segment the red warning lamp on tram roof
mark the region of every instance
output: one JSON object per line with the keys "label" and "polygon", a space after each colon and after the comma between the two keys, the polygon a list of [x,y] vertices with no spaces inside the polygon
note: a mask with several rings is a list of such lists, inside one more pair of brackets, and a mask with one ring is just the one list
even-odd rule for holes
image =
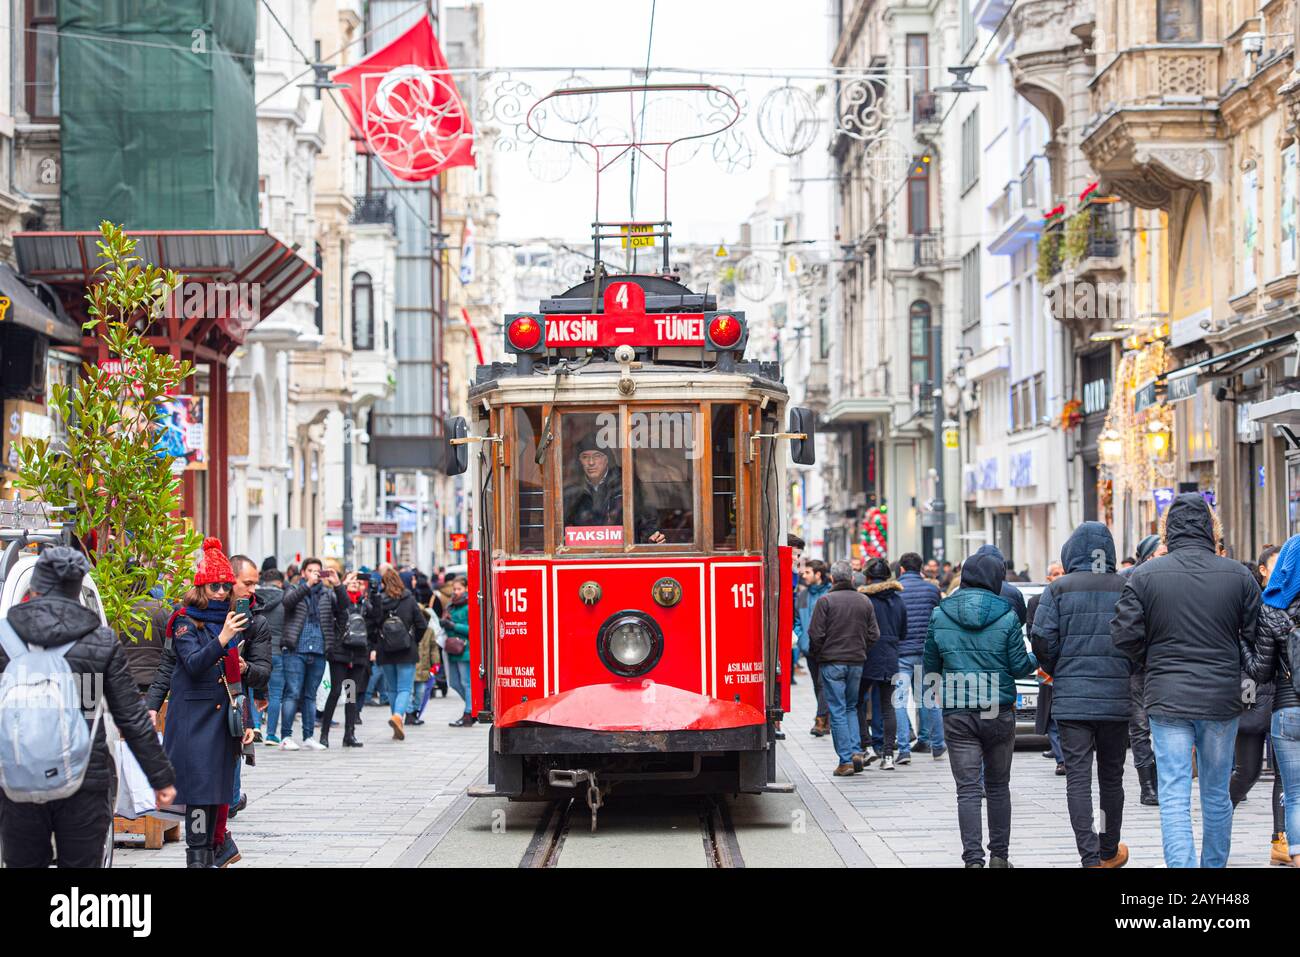
{"label": "red warning lamp on tram roof", "polygon": [[743,318],[731,313],[720,313],[711,317],[707,323],[706,335],[709,348],[714,351],[729,351],[742,347],[745,336],[745,324]]}
{"label": "red warning lamp on tram roof", "polygon": [[543,328],[539,319],[531,315],[517,315],[508,323],[506,335],[508,350],[517,353],[532,353],[544,351],[544,344]]}

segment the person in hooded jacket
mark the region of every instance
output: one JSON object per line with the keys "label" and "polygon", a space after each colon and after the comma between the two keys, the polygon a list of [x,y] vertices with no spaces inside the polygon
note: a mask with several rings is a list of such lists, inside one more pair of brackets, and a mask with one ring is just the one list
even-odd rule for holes
{"label": "person in hooded jacket", "polygon": [[[316,694],[327,667],[326,649],[334,643],[335,633],[346,625],[346,610],[350,603],[346,590],[335,569],[325,567],[319,558],[305,559],[302,565],[302,579],[285,591],[282,604],[285,618],[281,641],[284,682],[280,734],[282,751],[324,750],[325,746],[315,739]],[[297,745],[292,736],[294,719],[299,712],[302,719],[302,746]]]}
{"label": "person in hooded jacket", "polygon": [[[1140,788],[1140,804],[1148,806],[1158,806],[1158,773],[1151,743],[1149,721],[1144,702],[1145,669],[1138,665],[1130,678],[1130,709],[1129,738],[1135,769],[1138,775]],[[1167,549],[1159,536],[1153,534],[1143,538],[1137,545],[1135,568],[1152,559],[1167,553]],[[1119,572],[1126,577],[1131,573],[1132,569],[1126,569]]]}
{"label": "person in hooded jacket", "polygon": [[[397,570],[390,565],[385,565],[381,571],[382,590],[373,608],[372,623],[379,639],[375,662],[383,672],[390,691],[390,715],[388,723],[392,727],[394,740],[405,740],[405,717],[411,710],[411,695],[419,642],[427,625],[427,619],[412,593],[404,586]],[[388,651],[388,632],[400,626],[407,631],[406,648]]]}
{"label": "person in hooded jacket", "polygon": [[[938,707],[928,707],[923,704],[917,672],[921,667],[926,635],[931,615],[943,597],[937,584],[921,575],[922,557],[913,551],[900,556],[898,582],[902,588],[901,596],[907,612],[907,627],[899,642],[899,660],[896,681],[896,712],[898,763],[910,763],[911,752],[930,753],[937,759],[946,751],[941,712]],[[907,704],[914,691],[917,702],[918,730],[916,745],[912,746],[912,732]]]}
{"label": "person in hooded jacket", "polygon": [[1115,645],[1146,671],[1144,694],[1157,766],[1163,850],[1168,867],[1193,867],[1198,865],[1191,816],[1192,753],[1195,748],[1203,821],[1200,863],[1203,867],[1226,867],[1231,845],[1232,808],[1229,787],[1238,723],[1242,708],[1241,670],[1244,658],[1255,650],[1261,597],[1253,577],[1238,562],[1216,555],[1216,544],[1222,537],[1217,517],[1199,492],[1178,495],[1161,516],[1161,536],[1169,552],[1134,568],[1127,578],[1110,629]]}
{"label": "person in hooded jacket", "polygon": [[[871,749],[866,752],[865,763],[869,764],[881,759],[881,770],[894,770],[893,753],[897,732],[893,695],[895,679],[899,671],[899,642],[908,630],[907,609],[902,595],[903,586],[893,578],[888,562],[882,558],[873,558],[864,567],[865,584],[857,588],[871,600],[879,632],[879,638],[871,647],[864,665],[857,708],[863,744],[871,740]],[[910,763],[910,754],[900,754],[898,761],[903,764]]]}
{"label": "person in hooded jacket", "polygon": [[808,629],[811,659],[818,662],[825,699],[828,707],[833,745],[839,762],[833,773],[837,776],[845,776],[860,772],[864,766],[857,710],[862,672],[869,650],[880,636],[871,601],[853,587],[851,563],[840,560],[831,565],[831,589],[816,602]]}
{"label": "person in hooded jacket", "polygon": [[814,610],[819,599],[831,590],[826,563],[815,559],[805,562],[801,575],[803,586],[795,596],[794,605],[794,628],[800,651],[806,660],[810,678],[813,684],[816,697],[816,712],[814,724],[810,730],[811,735],[821,737],[830,733],[829,713],[820,679],[820,664],[812,654],[809,628]]}
{"label": "person in hooded jacket", "polygon": [[975,553],[977,557],[989,556],[1002,563],[1004,576],[1003,582],[999,594],[1011,604],[1021,625],[1025,625],[1027,621],[1027,605],[1022,592],[1007,580],[1006,573],[1011,564],[1005,559],[1002,552],[995,545],[987,544],[980,547]]}
{"label": "person in hooded jacket", "polygon": [[[102,625],[97,614],[80,603],[81,589],[91,567],[83,554],[67,546],[46,547],[34,565],[29,587],[30,599],[11,607],[5,619],[22,645],[48,648],[73,643],[64,658],[79,688],[100,688],[105,706],[155,792],[158,808],[174,803],[176,775],[157,738],[127,664],[127,656],[112,629]],[[0,839],[6,868],[49,868],[54,838],[59,867],[95,868],[102,867],[106,840],[111,840],[116,774],[102,721],[91,743],[91,753],[80,788],[73,796],[43,803],[15,802],[0,794]],[[0,672],[10,666],[10,637],[0,649]]]}
{"label": "person in hooded jacket", "polygon": [[940,603],[928,626],[924,657],[928,696],[938,696],[957,794],[958,816],[963,846],[963,860],[967,868],[983,868],[981,809],[983,794],[987,793],[990,867],[1008,869],[1011,827],[1010,770],[1014,749],[1016,680],[1034,673],[1038,662],[1025,649],[1022,625],[1010,601],[1001,596],[1005,566],[1001,557],[982,549],[962,563],[961,588]]}
{"label": "person in hooded jacket", "polygon": [[449,669],[448,682],[463,699],[464,709],[460,718],[448,724],[453,727],[472,727],[476,720],[472,710],[472,686],[470,669],[468,583],[464,578],[457,578],[452,582],[450,599],[441,621],[447,636],[454,635],[466,643],[461,654],[451,654],[444,649],[444,658]]}
{"label": "person in hooded jacket", "polygon": [[[1284,659],[1281,668],[1270,673],[1266,661],[1258,683],[1244,670],[1242,677],[1245,709],[1239,722],[1229,791],[1234,808],[1243,800],[1260,776],[1266,749],[1273,747],[1272,764],[1276,770],[1280,765],[1276,739],[1271,734],[1273,716],[1277,707],[1279,682],[1281,686],[1283,707],[1300,704],[1294,685],[1287,687],[1285,676],[1290,664]],[[1281,551],[1280,546],[1266,546],[1251,570],[1263,592],[1259,631],[1260,651],[1285,655],[1284,643],[1293,626],[1288,596],[1294,591],[1300,594],[1300,577],[1295,568],[1288,568],[1273,581]],[[1270,864],[1290,867],[1292,859],[1287,833],[1283,778],[1282,773],[1275,773],[1271,796],[1272,824]],[[1300,548],[1293,546],[1292,562],[1296,559]],[[1300,617],[1300,603],[1296,603],[1294,617]]]}
{"label": "person in hooded jacket", "polygon": [[[1122,868],[1129,858],[1127,846],[1120,842],[1124,800],[1123,777],[1128,740],[1130,660],[1111,640],[1110,625],[1126,579],[1117,573],[1114,543],[1108,527],[1098,522],[1083,522],[1062,548],[1061,560],[1067,572],[1049,584],[1041,596],[1034,615],[1031,643],[1041,667],[1052,676],[1052,712],[1058,726],[1067,779],[1067,805],[1083,867]],[[1100,838],[1093,825],[1092,780],[1095,753],[1103,829]]]}

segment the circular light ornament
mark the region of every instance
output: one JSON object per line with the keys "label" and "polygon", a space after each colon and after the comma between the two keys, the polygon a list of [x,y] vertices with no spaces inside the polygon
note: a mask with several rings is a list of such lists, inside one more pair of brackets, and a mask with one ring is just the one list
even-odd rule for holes
{"label": "circular light ornament", "polygon": [[679,583],[674,578],[664,577],[655,582],[652,588],[652,596],[655,602],[662,607],[674,607],[682,598],[682,589]]}
{"label": "circular light ornament", "polygon": [[743,330],[740,322],[735,316],[723,314],[715,317],[710,321],[708,329],[708,337],[715,346],[726,349],[735,347],[740,340]]}
{"label": "circular light ornament", "polygon": [[537,348],[541,340],[542,331],[539,321],[531,316],[519,316],[510,323],[507,334],[510,344],[516,349],[526,352]]}
{"label": "circular light ornament", "polygon": [[637,677],[651,671],[661,658],[663,647],[662,631],[650,616],[639,611],[621,611],[607,619],[597,634],[597,648],[599,657],[607,669],[621,677]]}

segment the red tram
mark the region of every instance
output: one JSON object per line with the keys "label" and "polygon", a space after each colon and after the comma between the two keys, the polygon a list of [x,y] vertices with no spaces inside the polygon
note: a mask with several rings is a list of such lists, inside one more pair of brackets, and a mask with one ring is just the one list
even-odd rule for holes
{"label": "red tram", "polygon": [[[470,794],[549,801],[585,788],[593,813],[608,793],[751,793],[790,788],[777,781],[775,742],[778,723],[788,709],[792,584],[784,499],[786,451],[797,464],[813,464],[813,416],[805,409],[789,409],[778,363],[744,361],[748,332],[743,313],[718,310],[715,295],[688,290],[669,268],[667,210],[661,223],[596,223],[594,268],[583,283],[540,303],[539,311],[505,318],[505,348],[515,361],[480,366],[469,392],[471,420],[452,420],[449,472],[470,472],[475,499],[477,549],[468,553],[473,708],[490,727],[489,785]],[[628,232],[663,238],[663,266],[653,273],[608,276],[600,260],[600,241]],[[671,87],[716,97],[713,88]]]}

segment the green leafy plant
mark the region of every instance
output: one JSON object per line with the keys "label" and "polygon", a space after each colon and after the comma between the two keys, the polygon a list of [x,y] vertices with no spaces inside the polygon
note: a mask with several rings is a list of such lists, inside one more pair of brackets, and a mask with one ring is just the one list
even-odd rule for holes
{"label": "green leafy plant", "polygon": [[1087,249],[1092,215],[1091,207],[1085,206],[1069,218],[1066,223],[1062,245],[1062,255],[1065,262],[1076,265],[1084,258]]}
{"label": "green leafy plant", "polygon": [[1061,231],[1056,229],[1049,229],[1043,233],[1038,245],[1038,260],[1036,274],[1040,284],[1048,284],[1060,268]]}
{"label": "green leafy plant", "polygon": [[159,401],[180,392],[193,374],[193,365],[156,350],[140,332],[161,317],[169,297],[182,280],[177,273],[141,263],[134,254],[136,243],[120,227],[103,221],[97,246],[102,263],[96,271],[100,278],[87,292],[89,321],[82,327],[101,336],[113,361],[100,365],[84,364],[82,378],[72,386],[53,385],[50,406],[68,426],[65,441],[27,440],[20,445],[17,486],[53,506],[73,508],[76,533],[91,553],[92,571],[109,624],[122,635],[152,634],[148,616],[139,604],[157,586],[168,601],[178,601],[186,588],[194,553],[200,548],[201,536],[181,514],[181,477],[172,471],[171,458],[158,452]]}

